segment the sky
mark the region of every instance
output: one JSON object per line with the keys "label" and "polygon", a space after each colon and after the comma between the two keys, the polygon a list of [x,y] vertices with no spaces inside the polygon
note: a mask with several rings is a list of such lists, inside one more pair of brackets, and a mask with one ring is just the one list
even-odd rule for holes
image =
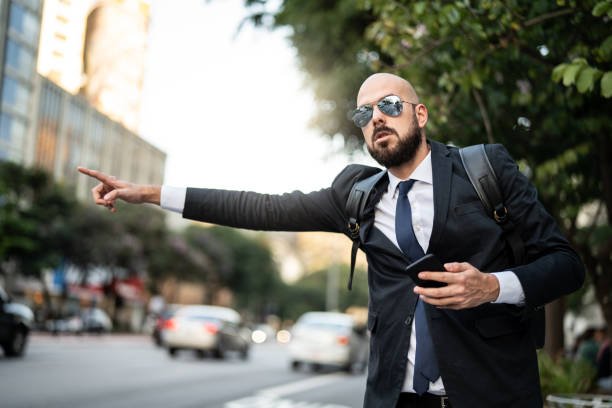
{"label": "sky", "polygon": [[[341,142],[328,140],[307,125],[314,112],[315,101],[298,66],[295,51],[286,37],[287,31],[271,31],[246,24],[240,32],[236,30],[247,13],[241,0],[182,0],[178,2],[153,0],[144,89],[141,132],[144,138],[167,153],[164,185],[236,189],[272,193],[301,190],[306,192],[329,186],[335,176],[348,162],[344,155],[332,153],[341,148]],[[369,163],[365,157],[361,162]]]}

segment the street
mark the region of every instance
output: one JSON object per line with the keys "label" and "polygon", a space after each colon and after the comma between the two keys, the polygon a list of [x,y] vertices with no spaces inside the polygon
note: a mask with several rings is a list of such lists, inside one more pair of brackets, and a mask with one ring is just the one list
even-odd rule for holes
{"label": "street", "polygon": [[155,347],[149,336],[115,335],[54,336],[35,333],[31,338],[25,357],[21,359],[0,358],[0,406],[5,408],[104,407],[195,407],[218,408],[354,408],[361,407],[365,385],[365,374],[349,374],[328,370],[316,373],[306,369],[296,372],[290,370],[285,346],[273,343],[252,346],[250,358],[245,361],[231,355],[227,360],[216,360],[209,357],[199,358],[193,353],[184,351],[173,359],[161,348]]}

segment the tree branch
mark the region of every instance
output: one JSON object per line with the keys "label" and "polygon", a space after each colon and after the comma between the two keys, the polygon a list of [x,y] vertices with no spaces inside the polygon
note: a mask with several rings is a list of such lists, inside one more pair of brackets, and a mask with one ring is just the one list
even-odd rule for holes
{"label": "tree branch", "polygon": [[489,116],[479,91],[475,88],[473,88],[472,91],[474,97],[478,105],[483,121],[487,136],[488,143],[495,143],[495,142],[490,121]]}
{"label": "tree branch", "polygon": [[526,21],[523,24],[524,27],[527,27],[539,24],[545,21],[550,19],[559,17],[564,15],[573,13],[575,11],[572,9],[563,9],[548,13],[547,13]]}

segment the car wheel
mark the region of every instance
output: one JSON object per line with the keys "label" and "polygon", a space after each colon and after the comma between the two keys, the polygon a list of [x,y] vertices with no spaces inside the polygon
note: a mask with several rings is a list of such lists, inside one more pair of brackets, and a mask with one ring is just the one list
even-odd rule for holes
{"label": "car wheel", "polygon": [[366,372],[367,366],[367,362],[363,361],[362,361],[358,363],[357,364],[357,372],[358,374],[362,374]]}
{"label": "car wheel", "polygon": [[204,359],[206,356],[206,354],[204,350],[198,349],[199,350],[195,350],[196,357],[199,359]]}
{"label": "car wheel", "polygon": [[167,350],[170,357],[176,357],[178,349],[176,348],[171,347]]}
{"label": "car wheel", "polygon": [[299,370],[301,366],[301,362],[296,360],[295,360],[291,362],[291,367],[292,371],[297,371]]}
{"label": "car wheel", "polygon": [[352,374],[354,365],[352,362],[351,362],[344,364],[342,367],[342,371],[346,372],[347,373]]}
{"label": "car wheel", "polygon": [[16,357],[24,355],[27,338],[27,332],[22,329],[17,329],[12,339],[9,340],[9,342],[5,343],[3,348],[7,357]]}
{"label": "car wheel", "polygon": [[224,346],[223,346],[220,342],[216,349],[214,349],[213,354],[214,358],[219,359],[224,359],[226,354]]}

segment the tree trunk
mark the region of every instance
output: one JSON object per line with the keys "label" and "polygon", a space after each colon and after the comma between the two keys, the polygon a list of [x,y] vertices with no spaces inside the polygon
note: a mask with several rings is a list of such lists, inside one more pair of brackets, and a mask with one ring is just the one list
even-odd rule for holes
{"label": "tree trunk", "polygon": [[551,357],[556,357],[560,355],[564,352],[564,341],[563,320],[565,313],[565,303],[564,298],[560,298],[546,305],[545,311],[546,317],[546,339],[544,347],[544,351],[548,353]]}

